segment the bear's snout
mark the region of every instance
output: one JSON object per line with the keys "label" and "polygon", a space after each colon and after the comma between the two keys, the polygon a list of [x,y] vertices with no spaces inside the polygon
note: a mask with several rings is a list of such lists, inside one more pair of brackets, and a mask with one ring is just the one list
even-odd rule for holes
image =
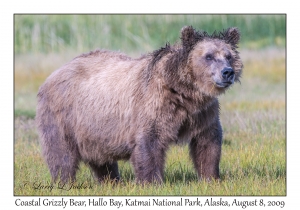
{"label": "bear's snout", "polygon": [[218,87],[224,88],[229,86],[234,83],[235,78],[235,74],[233,69],[230,67],[225,67],[221,72],[222,79],[221,81],[216,83]]}
{"label": "bear's snout", "polygon": [[235,75],[233,69],[230,67],[225,67],[221,72],[223,80],[225,80],[225,81],[233,83],[235,78]]}

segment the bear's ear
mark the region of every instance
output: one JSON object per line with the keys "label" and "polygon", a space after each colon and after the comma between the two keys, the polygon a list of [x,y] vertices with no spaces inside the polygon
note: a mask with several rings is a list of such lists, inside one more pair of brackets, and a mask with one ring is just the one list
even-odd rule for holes
{"label": "bear's ear", "polygon": [[230,44],[234,46],[236,46],[238,43],[240,39],[240,33],[238,29],[239,28],[233,27],[229,28],[228,28],[225,33],[225,41]]}
{"label": "bear's ear", "polygon": [[196,33],[193,27],[191,26],[184,26],[181,30],[181,41],[183,46],[187,48],[189,48],[193,46],[196,40]]}

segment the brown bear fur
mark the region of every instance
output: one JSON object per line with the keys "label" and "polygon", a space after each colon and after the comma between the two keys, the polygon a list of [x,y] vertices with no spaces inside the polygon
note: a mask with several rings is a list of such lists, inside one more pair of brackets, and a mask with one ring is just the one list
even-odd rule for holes
{"label": "brown bear fur", "polygon": [[[118,52],[99,50],[82,55],[77,57],[51,74],[39,89],[36,120],[44,157],[47,163],[54,181],[60,178],[63,182],[75,180],[76,171],[80,160],[89,165],[97,179],[101,182],[104,178],[119,179],[119,174],[117,161],[121,159],[129,159],[133,165],[137,181],[142,182],[162,182],[166,151],[171,143],[188,142],[190,146],[190,154],[199,177],[207,179],[219,179],[219,165],[221,153],[222,133],[219,117],[219,103],[216,97],[224,92],[235,81],[239,80],[243,66],[236,47],[240,37],[239,31],[235,28],[230,28],[221,32],[210,35],[205,32],[197,32],[190,25],[181,30],[181,43],[173,46],[167,45],[160,49],[136,59],[131,58]],[[233,70],[224,73],[225,67]]]}

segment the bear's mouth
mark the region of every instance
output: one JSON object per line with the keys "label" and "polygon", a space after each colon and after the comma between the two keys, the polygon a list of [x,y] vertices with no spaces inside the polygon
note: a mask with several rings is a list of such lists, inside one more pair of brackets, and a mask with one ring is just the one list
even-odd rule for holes
{"label": "bear's mouth", "polygon": [[231,81],[225,81],[221,82],[216,82],[216,86],[219,88],[226,88],[233,84],[233,82]]}

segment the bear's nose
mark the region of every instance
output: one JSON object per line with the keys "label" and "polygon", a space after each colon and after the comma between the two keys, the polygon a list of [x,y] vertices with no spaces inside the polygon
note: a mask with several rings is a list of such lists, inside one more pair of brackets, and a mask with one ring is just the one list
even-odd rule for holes
{"label": "bear's nose", "polygon": [[225,81],[229,81],[233,82],[234,78],[234,72],[232,68],[230,67],[225,67],[221,72],[223,79],[227,80]]}

